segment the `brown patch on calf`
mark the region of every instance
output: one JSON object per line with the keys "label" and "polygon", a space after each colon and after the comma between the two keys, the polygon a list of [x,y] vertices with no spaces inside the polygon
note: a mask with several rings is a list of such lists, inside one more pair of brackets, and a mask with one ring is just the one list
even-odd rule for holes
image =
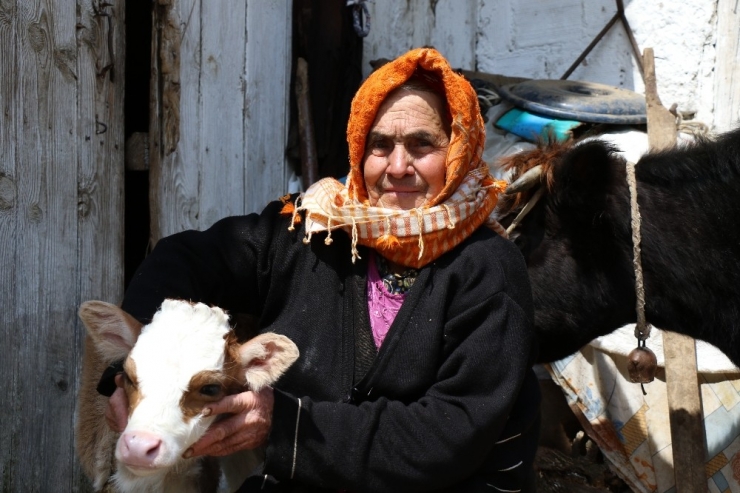
{"label": "brown patch on calf", "polygon": [[184,393],[180,401],[180,407],[186,420],[194,417],[201,413],[204,407],[223,398],[228,395],[232,395],[242,391],[242,384],[229,375],[221,371],[206,370],[196,373],[191,379],[187,389]]}
{"label": "brown patch on calf", "polygon": [[[225,359],[222,371],[207,370],[199,372],[192,377],[185,392],[180,401],[180,406],[186,421],[200,414],[206,405],[219,400],[224,397],[242,392],[244,383],[244,373],[237,359],[239,345],[235,334],[232,330],[224,336],[225,344]],[[212,395],[201,393],[209,385],[219,386],[219,391]]]}
{"label": "brown patch on calf", "polygon": [[137,378],[135,361],[129,357],[124,363],[123,367],[124,373],[123,372],[124,389],[127,395],[129,405],[128,412],[129,418],[138,405],[142,398],[142,396],[138,386],[138,378]]}

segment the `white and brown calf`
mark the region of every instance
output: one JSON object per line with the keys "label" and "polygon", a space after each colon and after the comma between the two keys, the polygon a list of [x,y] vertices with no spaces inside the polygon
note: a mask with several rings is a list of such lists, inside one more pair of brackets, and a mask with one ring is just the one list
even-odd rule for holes
{"label": "white and brown calf", "polygon": [[[225,396],[243,391],[245,387],[256,391],[273,382],[299,357],[298,349],[287,337],[271,333],[262,334],[242,344],[238,343],[229,323],[228,315],[220,308],[176,300],[165,300],[149,325],[144,326],[115,305],[99,301],[84,302],[78,313],[88,331],[76,429],[77,451],[84,469],[93,481],[96,491],[107,490],[124,493],[148,491],[164,492],[231,491],[262,461],[259,451],[247,451],[228,458],[229,464],[214,467],[215,459],[183,459],[182,454],[201,437],[217,416],[202,416],[205,406]],[[107,398],[96,393],[97,380],[108,363],[124,360],[124,387],[129,403],[128,426],[119,436],[108,428],[104,418]]]}

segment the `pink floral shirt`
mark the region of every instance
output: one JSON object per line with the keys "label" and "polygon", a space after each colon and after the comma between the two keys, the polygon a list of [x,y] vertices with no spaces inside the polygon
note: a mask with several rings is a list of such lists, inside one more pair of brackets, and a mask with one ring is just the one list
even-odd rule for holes
{"label": "pink floral shirt", "polygon": [[379,273],[374,255],[370,255],[368,266],[367,286],[368,298],[368,306],[370,318],[370,323],[376,348],[379,348],[386,336],[390,326],[398,313],[405,298],[405,294],[395,294],[389,293],[385,287]]}

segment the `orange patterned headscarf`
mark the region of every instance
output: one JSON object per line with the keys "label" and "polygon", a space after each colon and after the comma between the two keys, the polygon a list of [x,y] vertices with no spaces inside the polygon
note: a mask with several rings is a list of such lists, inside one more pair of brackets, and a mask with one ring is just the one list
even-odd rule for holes
{"label": "orange patterned headscarf", "polygon": [[[481,157],[485,141],[485,131],[475,91],[466,79],[452,70],[446,59],[434,49],[423,48],[410,51],[373,72],[362,85],[353,99],[347,132],[350,166],[346,187],[333,178],[322,179],[310,187],[296,205],[294,213],[306,211],[306,243],[316,231],[329,231],[325,243],[330,244],[333,229],[344,229],[352,236],[352,261],[359,256],[356,243],[373,248],[388,260],[413,268],[420,268],[456,246],[484,223],[501,234],[506,234],[499,224],[490,216],[506,183],[493,179]],[[452,118],[450,139],[445,166],[446,182],[440,193],[422,207],[409,210],[389,209],[370,205],[363,172],[366,137],[374,122],[378,109],[389,94],[412,77],[417,70],[433,73],[442,82],[446,103]]]}

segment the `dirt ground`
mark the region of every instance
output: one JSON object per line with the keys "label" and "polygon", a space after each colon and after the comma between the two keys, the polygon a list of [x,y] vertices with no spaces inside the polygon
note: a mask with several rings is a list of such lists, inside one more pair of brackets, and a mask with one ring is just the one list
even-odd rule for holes
{"label": "dirt ground", "polygon": [[598,448],[594,451],[590,451],[582,455],[570,456],[555,449],[541,446],[538,451],[535,464],[537,472],[537,493],[631,493],[631,489],[617,476],[610,470]]}
{"label": "dirt ground", "polygon": [[537,474],[537,493],[631,493],[631,489],[609,468],[602,453],[593,441],[589,439],[567,403],[560,388],[550,380],[540,380],[542,395],[542,423],[540,443],[535,463]]}

